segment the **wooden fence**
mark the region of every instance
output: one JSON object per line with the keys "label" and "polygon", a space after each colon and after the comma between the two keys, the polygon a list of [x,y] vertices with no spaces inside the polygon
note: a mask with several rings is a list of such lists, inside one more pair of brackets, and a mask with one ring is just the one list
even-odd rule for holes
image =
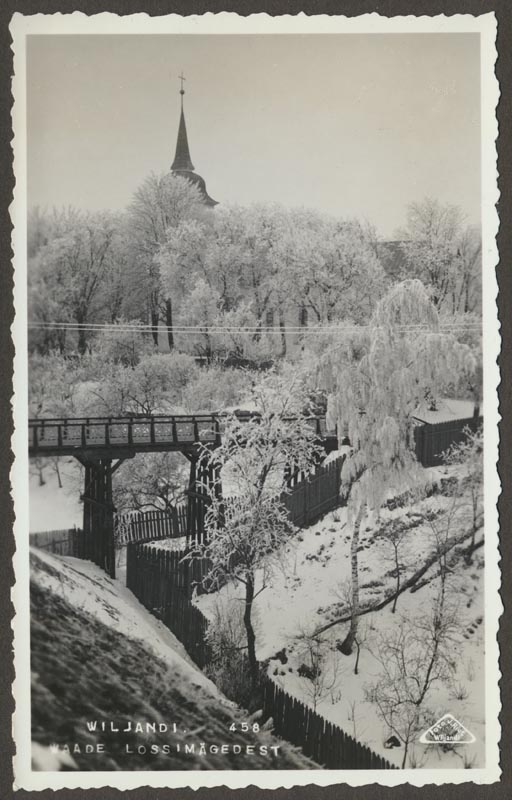
{"label": "wooden fence", "polygon": [[263,718],[273,718],[273,730],[276,735],[302,748],[305,755],[317,763],[329,769],[392,769],[396,767],[348,734],[339,727],[330,722],[276,685],[272,679],[268,677],[263,681]]}
{"label": "wooden fence", "polygon": [[[341,482],[341,470],[345,456],[341,456],[324,466],[318,467],[313,474],[296,482],[291,491],[281,494],[281,501],[288,511],[291,522],[298,527],[305,527],[314,523],[324,514],[343,504],[339,493]],[[170,538],[179,538],[187,535],[187,505],[183,504],[172,510],[133,511],[116,517],[116,545],[121,546],[133,542],[147,542]],[[223,505],[226,519],[236,511],[237,502],[236,498],[225,498]],[[200,497],[189,498],[188,507],[192,503],[199,504],[203,502]]]}
{"label": "wooden fence", "polygon": [[[201,574],[203,564],[183,561],[184,551],[177,553],[138,543],[129,543],[127,550],[127,586],[145,607],[166,625],[182,643],[190,656],[201,669],[210,662],[211,654],[207,637],[209,621],[191,602],[191,582]],[[391,769],[395,767],[292,696],[276,685],[267,675],[262,681],[263,719],[273,718],[273,730],[276,735],[302,748],[305,754],[319,764],[331,769]]]}
{"label": "wooden fence", "polygon": [[340,494],[341,478],[341,471],[345,457],[341,456],[326,465],[318,467],[314,473],[296,484],[289,493],[283,493],[281,500],[288,511],[291,522],[298,527],[306,527],[317,521],[321,516],[343,504]]}
{"label": "wooden fence", "polygon": [[54,554],[64,556],[71,556],[79,558],[86,558],[86,546],[84,532],[80,529],[73,528],[32,533],[29,534],[29,541],[30,545]]}
{"label": "wooden fence", "polygon": [[121,514],[117,514],[115,519],[116,539],[116,546],[123,546],[131,542],[144,542],[172,538],[180,538],[187,535],[187,506],[183,504],[169,510],[131,511]]}
{"label": "wooden fence", "polygon": [[187,551],[169,551],[138,543],[129,543],[127,547],[127,562],[126,585],[144,606],[162,621],[176,635],[197,665],[203,668],[211,658],[206,637],[208,622],[204,615],[190,602],[195,584],[201,585],[202,578],[207,570],[207,566],[199,559],[182,561]]}
{"label": "wooden fence", "polygon": [[415,445],[415,452],[417,460],[425,467],[440,466],[443,462],[442,454],[453,444],[459,443],[465,440],[466,436],[464,430],[468,428],[474,432],[483,425],[483,417],[480,416],[432,424],[426,423],[417,425],[414,431]]}

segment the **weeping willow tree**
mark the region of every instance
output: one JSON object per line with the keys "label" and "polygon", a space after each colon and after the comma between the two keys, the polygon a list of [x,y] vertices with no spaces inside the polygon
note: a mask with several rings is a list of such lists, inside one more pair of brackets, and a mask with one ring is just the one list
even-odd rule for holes
{"label": "weeping willow tree", "polygon": [[377,513],[387,496],[414,488],[421,481],[421,470],[413,451],[415,415],[463,370],[467,371],[476,368],[470,347],[459,344],[452,335],[440,333],[438,313],[421,281],[414,279],[395,285],[379,303],[372,318],[362,356],[355,362],[350,345],[333,348],[326,358],[326,375],[331,387],[328,403],[328,422],[348,434],[352,449],[342,468],[342,489],[348,500],[348,515],[352,527],[351,546],[351,578],[350,629],[340,647],[341,652],[350,655],[356,640],[360,606],[359,595],[358,552],[363,521],[369,512]]}

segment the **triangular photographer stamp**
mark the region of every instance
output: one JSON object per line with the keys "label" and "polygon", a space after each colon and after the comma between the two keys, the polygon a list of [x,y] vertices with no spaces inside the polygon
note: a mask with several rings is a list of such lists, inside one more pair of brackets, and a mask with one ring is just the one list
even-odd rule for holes
{"label": "triangular photographer stamp", "polygon": [[451,714],[448,713],[443,716],[432,726],[422,734],[419,741],[425,744],[467,744],[476,742],[475,736],[461,723]]}

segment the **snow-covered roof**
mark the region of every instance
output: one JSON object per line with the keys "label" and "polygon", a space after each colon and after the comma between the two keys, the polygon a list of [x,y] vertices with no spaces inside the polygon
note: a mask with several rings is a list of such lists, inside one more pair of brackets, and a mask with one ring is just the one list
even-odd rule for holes
{"label": "snow-covered roof", "polygon": [[[422,422],[433,424],[455,420],[472,418],[474,411],[474,404],[472,400],[450,399],[446,398],[437,401],[437,410],[433,411],[423,406],[418,408],[414,415],[416,419]],[[483,413],[482,406],[480,406],[480,416]]]}

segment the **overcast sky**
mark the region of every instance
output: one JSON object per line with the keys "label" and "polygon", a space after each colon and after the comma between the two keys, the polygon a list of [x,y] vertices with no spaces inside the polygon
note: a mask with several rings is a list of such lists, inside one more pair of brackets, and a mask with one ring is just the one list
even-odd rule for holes
{"label": "overcast sky", "polygon": [[388,238],[404,222],[407,203],[428,196],[460,205],[471,223],[480,221],[480,102],[478,34],[440,34],[230,35],[134,35],[28,36],[27,49],[28,203],[45,207],[69,205],[90,209],[125,208],[134,190],[149,173],[167,171],[173,160],[179,116],[179,74],[182,69],[186,77],[185,109],[191,155],[196,171],[205,178],[209,194],[221,203],[279,202],[288,206],[305,205],[340,216],[367,218]]}

